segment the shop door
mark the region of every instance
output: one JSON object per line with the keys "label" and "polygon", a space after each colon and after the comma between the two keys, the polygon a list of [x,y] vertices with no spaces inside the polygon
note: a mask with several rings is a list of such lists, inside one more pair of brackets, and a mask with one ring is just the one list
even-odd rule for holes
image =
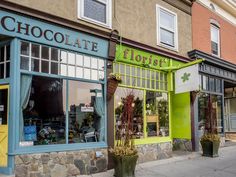
{"label": "shop door", "polygon": [[7,152],[8,154],[8,100],[9,86],[7,85],[0,85],[0,167],[6,167],[7,165],[8,157]]}
{"label": "shop door", "polygon": [[232,132],[236,132],[236,98],[228,98],[230,99],[225,99],[225,131]]}

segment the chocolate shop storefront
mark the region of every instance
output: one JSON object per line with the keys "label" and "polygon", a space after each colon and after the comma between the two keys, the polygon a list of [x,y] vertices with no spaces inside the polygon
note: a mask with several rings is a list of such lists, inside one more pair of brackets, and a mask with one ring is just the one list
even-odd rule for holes
{"label": "chocolate shop storefront", "polygon": [[135,140],[135,144],[138,149],[139,157],[138,159],[139,163],[170,157],[172,154],[172,141],[175,139],[183,139],[191,143],[191,125],[190,94],[189,92],[178,94],[174,94],[174,75],[170,68],[178,67],[187,62],[187,60],[179,61],[174,59],[169,56],[160,55],[156,53],[152,53],[141,49],[126,45],[117,44],[116,49],[116,56],[113,65],[113,73],[119,74],[121,77],[121,81],[113,97],[109,102],[113,102],[114,107],[113,112],[108,108],[108,113],[109,117],[113,116],[114,120],[108,119],[108,125],[114,127],[114,137],[111,136],[107,138],[112,145],[112,140],[109,140],[113,138],[114,143],[117,139],[117,132],[121,131],[121,116],[123,108],[123,101],[130,93],[134,96],[133,107],[133,113],[132,128]]}
{"label": "chocolate shop storefront", "polygon": [[67,28],[51,23],[45,22],[41,20],[12,12],[1,10],[0,13],[0,173],[10,174],[15,173],[18,177],[39,175],[58,176],[57,174],[65,176],[73,176],[81,174],[86,174],[98,172],[106,170],[107,161],[106,112],[106,79],[106,66],[108,51],[108,40],[104,38]]}

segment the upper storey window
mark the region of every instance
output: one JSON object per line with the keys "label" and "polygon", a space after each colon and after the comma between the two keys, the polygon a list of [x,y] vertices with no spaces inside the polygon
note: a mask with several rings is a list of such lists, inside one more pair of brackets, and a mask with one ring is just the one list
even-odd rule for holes
{"label": "upper storey window", "polygon": [[177,15],[174,13],[164,8],[157,5],[157,44],[171,49],[177,50],[178,46],[177,45],[178,42],[177,41],[178,38],[177,33]]}
{"label": "upper storey window", "polygon": [[78,0],[78,17],[82,19],[99,25],[111,28],[111,0]]}
{"label": "upper storey window", "polygon": [[220,35],[219,28],[215,25],[211,24],[211,52],[213,55],[220,56]]}

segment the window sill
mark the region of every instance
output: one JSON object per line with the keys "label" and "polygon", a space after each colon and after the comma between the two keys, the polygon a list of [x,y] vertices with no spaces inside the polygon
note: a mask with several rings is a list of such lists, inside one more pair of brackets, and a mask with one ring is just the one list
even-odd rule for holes
{"label": "window sill", "polygon": [[42,145],[23,147],[18,147],[13,153],[9,153],[9,155],[27,154],[40,153],[58,152],[69,151],[75,151],[91,149],[98,148],[106,148],[108,147],[107,143],[103,142],[94,142],[96,143],[92,143],[70,144],[66,144],[48,145]]}
{"label": "window sill", "polygon": [[160,47],[170,50],[175,52],[179,52],[178,48],[176,47],[171,47],[161,43],[158,43],[157,46]]}
{"label": "window sill", "polygon": [[78,22],[82,21],[88,23],[92,25],[94,25],[105,28],[111,30],[112,28],[112,26],[111,25],[102,23],[92,19],[85,17],[78,17],[77,20]]}

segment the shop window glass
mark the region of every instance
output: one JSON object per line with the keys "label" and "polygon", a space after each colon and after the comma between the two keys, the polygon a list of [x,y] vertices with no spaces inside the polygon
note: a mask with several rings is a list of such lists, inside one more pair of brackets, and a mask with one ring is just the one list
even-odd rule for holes
{"label": "shop window glass", "polygon": [[10,44],[6,44],[0,47],[0,79],[2,79],[10,77]]}
{"label": "shop window glass", "polygon": [[72,66],[68,65],[68,76],[71,77],[75,77],[75,66]]}
{"label": "shop window glass", "polygon": [[58,72],[58,63],[56,63],[52,62],[51,65],[51,74],[56,74],[57,76]]}
{"label": "shop window glass", "polygon": [[215,92],[215,79],[211,77],[209,79],[209,91]]}
{"label": "shop window glass", "polygon": [[83,69],[84,68],[78,67],[76,69],[76,76],[79,78],[83,78]]}
{"label": "shop window glass", "polygon": [[7,45],[6,48],[6,61],[9,61],[10,59],[10,45]]}
{"label": "shop window glass", "polygon": [[39,60],[37,59],[32,59],[31,62],[31,71],[39,72]]}
{"label": "shop window glass", "polygon": [[41,53],[42,60],[43,59],[47,59],[48,61],[49,57],[49,48],[45,46],[42,46]]}
{"label": "shop window glass", "polygon": [[61,57],[60,62],[63,63],[67,63],[67,53],[64,51],[62,51],[60,52],[61,56],[60,54]]}
{"label": "shop window glass", "polygon": [[98,67],[97,59],[95,58],[91,58],[91,68],[95,69],[99,68]]}
{"label": "shop window glass", "polygon": [[43,61],[42,59],[41,64],[41,71],[44,73],[49,73],[49,62],[47,61]]}
{"label": "shop window glass", "polygon": [[79,66],[83,66],[83,56],[81,55],[76,55],[76,64]]}
{"label": "shop window glass", "polygon": [[21,57],[21,61],[20,68],[24,70],[29,70],[29,58],[27,57]]}
{"label": "shop window glass", "polygon": [[4,78],[4,64],[0,64],[0,79]]}
{"label": "shop window glass", "polygon": [[21,54],[24,55],[29,56],[29,43],[25,42],[21,42]]}
{"label": "shop window glass", "polygon": [[211,118],[212,120],[213,125],[214,123],[216,129],[218,133],[222,133],[223,132],[223,128],[222,124],[223,120],[222,115],[222,96],[204,93],[203,93],[199,96],[198,105],[199,103],[198,115],[199,113],[198,128],[199,132],[199,136],[200,138],[202,134],[209,129],[209,122]]}
{"label": "shop window glass", "polygon": [[58,144],[62,144],[66,143],[65,136],[65,123],[66,101],[66,84],[65,80],[52,78],[43,77],[27,75],[21,75],[21,99],[20,103],[22,108],[21,113],[20,122],[20,136],[21,146],[26,141],[31,142],[35,145]]}
{"label": "shop window glass", "polygon": [[40,49],[39,45],[32,44],[31,48],[32,46],[31,51],[31,56],[34,57],[39,58],[39,47]]}
{"label": "shop window glass", "polygon": [[[105,71],[105,62],[103,59],[87,56],[82,55],[53,48],[41,45],[37,45],[32,43],[21,42],[21,69],[24,70],[38,72],[47,73],[65,76],[96,80],[104,79]],[[31,56],[25,56],[29,49],[30,49]],[[41,47],[41,55],[38,54]],[[78,65],[82,68],[76,69]],[[59,70],[58,66],[60,68],[60,72]],[[59,62],[58,58],[60,58]],[[99,78],[98,76],[99,73]],[[60,57],[59,56],[60,53]]]}
{"label": "shop window glass", "polygon": [[163,93],[150,91],[147,91],[146,94],[146,110],[147,130],[147,135],[148,137],[155,136],[169,136],[169,120],[168,101],[168,97],[167,93]]}
{"label": "shop window glass", "polygon": [[51,60],[56,61],[58,61],[58,50],[54,48],[51,48]]}
{"label": "shop window glass", "polygon": [[105,115],[103,99],[103,94],[102,88],[100,84],[96,84],[74,81],[69,81],[69,96],[68,100],[69,104],[69,143],[78,143],[93,142],[104,141],[105,126],[104,115]]}
{"label": "shop window glass", "polygon": [[90,69],[88,69],[84,68],[84,78],[86,79],[90,79]]}
{"label": "shop window glass", "polygon": [[215,79],[216,88],[216,92],[221,93],[222,92],[221,85],[221,80],[217,79]]}
{"label": "shop window glass", "polygon": [[84,67],[86,67],[90,68],[90,57],[86,56],[84,56]]}
{"label": "shop window glass", "polygon": [[68,53],[68,64],[75,65],[75,54],[73,53]]}
{"label": "shop window glass", "polygon": [[118,87],[115,93],[115,123],[116,139],[117,139],[121,136],[122,132],[122,127],[125,126],[126,121],[122,121],[122,114],[124,107],[124,101],[126,97],[130,94],[132,94],[134,97],[132,105],[132,116],[131,121],[133,133],[133,137],[137,139],[145,137],[144,136],[143,117],[143,103],[144,105],[143,98],[143,91],[135,89],[131,89]]}
{"label": "shop window glass", "polygon": [[3,45],[0,49],[0,62],[4,62],[5,60],[5,47]]}

